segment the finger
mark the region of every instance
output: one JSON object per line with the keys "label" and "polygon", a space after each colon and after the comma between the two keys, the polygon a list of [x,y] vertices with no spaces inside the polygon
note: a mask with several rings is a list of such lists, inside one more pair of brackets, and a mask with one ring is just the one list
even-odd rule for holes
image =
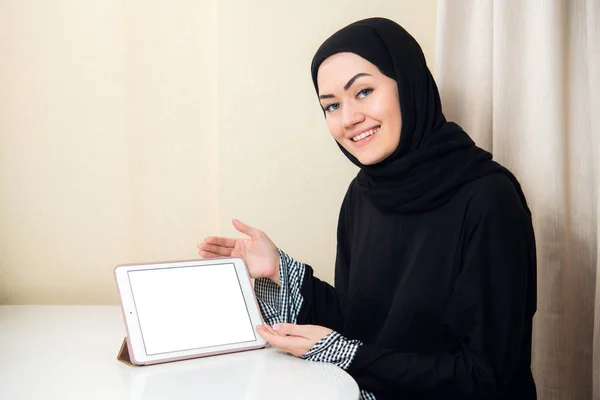
{"label": "finger", "polygon": [[306,353],[312,346],[313,342],[304,338],[295,336],[280,336],[275,334],[271,334],[268,330],[262,327],[256,332],[274,347],[280,350],[294,355],[295,356],[300,356]]}
{"label": "finger", "polygon": [[262,325],[262,327],[271,333],[271,334],[279,336],[282,336],[282,334],[281,334],[276,331],[270,326],[265,324],[266,325]]}
{"label": "finger", "polygon": [[231,256],[232,252],[232,250],[233,249],[220,246],[208,244],[209,243],[201,243],[197,245],[197,246],[199,250],[211,253],[217,254],[221,256]]}
{"label": "finger", "polygon": [[[284,351],[289,351],[291,346],[289,345],[293,344],[296,337],[290,336],[284,336],[280,334],[275,331],[271,330],[265,326],[257,326],[257,333],[272,345],[277,348]],[[278,340],[282,338],[284,340]]]}
{"label": "finger", "polygon": [[237,219],[233,218],[232,222],[235,228],[240,232],[245,234],[249,236],[253,239],[257,239],[260,237],[261,231],[258,229],[250,226],[243,223]]}
{"label": "finger", "polygon": [[215,258],[222,257],[221,255],[205,251],[200,250],[199,252],[198,250],[198,255],[204,258]]}
{"label": "finger", "polygon": [[265,324],[266,325],[262,325],[255,327],[257,328],[256,330],[263,338],[271,343],[273,337],[288,337],[275,331],[269,326]]}
{"label": "finger", "polygon": [[279,335],[275,332],[271,330],[273,329],[270,330],[263,325],[260,325],[256,327],[256,331],[263,339],[269,343],[271,343],[271,338]]}
{"label": "finger", "polygon": [[198,249],[211,252],[218,253],[217,249],[221,249],[229,251],[233,249],[222,246],[221,246],[205,243],[200,243],[196,245]]}
{"label": "finger", "polygon": [[287,323],[279,323],[274,325],[273,324],[273,329],[277,332],[283,335],[290,335],[304,337],[308,337],[311,331],[310,327],[313,325],[299,325]]}
{"label": "finger", "polygon": [[238,239],[219,237],[211,236],[204,238],[204,242],[210,244],[221,246],[225,247],[232,248],[234,247],[237,240]]}

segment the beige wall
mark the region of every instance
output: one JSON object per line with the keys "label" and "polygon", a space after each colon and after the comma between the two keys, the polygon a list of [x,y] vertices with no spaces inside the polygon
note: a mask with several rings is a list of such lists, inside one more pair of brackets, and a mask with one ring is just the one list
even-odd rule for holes
{"label": "beige wall", "polygon": [[40,1],[0,0],[0,268],[0,303],[114,303],[118,301],[111,270],[116,263],[145,260],[195,257],[194,242],[217,229],[218,197],[210,194],[217,192],[217,63],[216,9],[213,3],[157,1],[84,1],[74,0]]}
{"label": "beige wall", "polygon": [[0,213],[0,304],[113,304],[118,301],[111,268],[117,263],[196,257],[195,243],[210,234],[234,235],[229,218],[237,217],[266,231],[278,245],[297,258],[313,265],[320,277],[332,282],[337,214],[343,193],[357,169],[342,156],[327,131],[310,81],[309,64],[315,50],[329,34],[356,19],[379,15],[389,17],[404,25],[419,40],[429,61],[433,62],[436,1],[315,1],[287,2],[271,0],[137,1],[82,2],[77,0],[38,1],[0,0]]}

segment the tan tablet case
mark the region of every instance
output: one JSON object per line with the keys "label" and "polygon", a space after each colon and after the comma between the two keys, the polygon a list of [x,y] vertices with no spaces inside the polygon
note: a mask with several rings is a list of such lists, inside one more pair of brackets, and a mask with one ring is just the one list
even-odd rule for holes
{"label": "tan tablet case", "polygon": [[137,367],[139,365],[136,365],[131,362],[131,358],[129,352],[127,340],[126,336],[122,343],[121,347],[117,356],[117,360],[118,360],[129,366]]}

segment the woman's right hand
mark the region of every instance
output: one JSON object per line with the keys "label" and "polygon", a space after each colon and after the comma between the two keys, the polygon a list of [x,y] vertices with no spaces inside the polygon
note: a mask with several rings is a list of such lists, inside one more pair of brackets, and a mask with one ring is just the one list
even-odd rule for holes
{"label": "woman's right hand", "polygon": [[277,284],[281,285],[279,278],[279,250],[263,231],[249,226],[234,218],[232,221],[234,227],[240,232],[250,237],[237,239],[211,236],[204,239],[204,242],[197,245],[199,255],[204,258],[229,257],[238,257],[244,260],[249,272],[251,278],[266,278],[270,279]]}

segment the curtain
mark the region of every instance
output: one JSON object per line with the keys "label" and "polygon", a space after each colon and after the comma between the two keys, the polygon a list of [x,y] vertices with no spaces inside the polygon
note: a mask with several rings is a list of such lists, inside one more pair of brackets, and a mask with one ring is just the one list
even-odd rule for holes
{"label": "curtain", "polygon": [[540,399],[600,399],[600,292],[598,227],[600,178],[600,0],[438,0],[435,74],[447,119],[461,125],[480,146],[492,152],[495,159],[515,173],[522,185],[532,211],[538,250],[538,306],[534,322],[532,366]]}

